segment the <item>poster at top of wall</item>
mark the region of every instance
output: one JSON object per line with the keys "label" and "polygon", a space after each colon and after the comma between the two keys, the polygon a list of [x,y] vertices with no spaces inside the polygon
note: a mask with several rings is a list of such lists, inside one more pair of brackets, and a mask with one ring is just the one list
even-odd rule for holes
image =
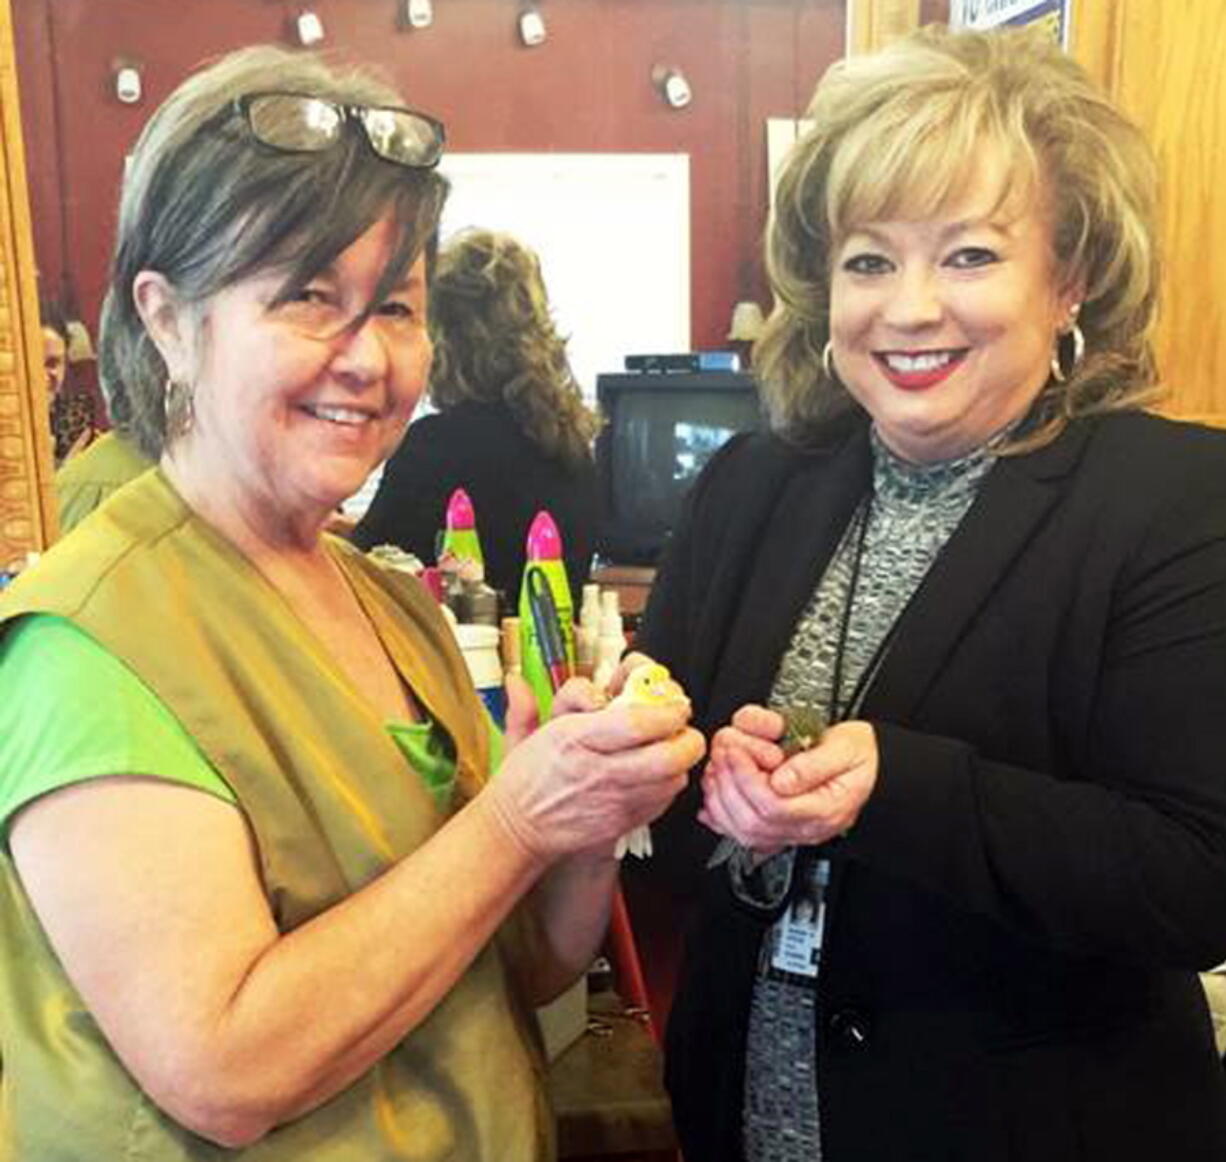
{"label": "poster at top of wall", "polygon": [[990,29],[1007,25],[1021,25],[1038,24],[1046,27],[1057,41],[1067,50],[1069,43],[1072,0],[950,0],[950,25],[954,28]]}

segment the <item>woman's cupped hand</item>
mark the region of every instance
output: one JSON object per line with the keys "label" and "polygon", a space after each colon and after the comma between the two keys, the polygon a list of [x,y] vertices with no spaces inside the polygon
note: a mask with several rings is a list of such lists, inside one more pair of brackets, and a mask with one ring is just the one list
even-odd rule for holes
{"label": "woman's cupped hand", "polygon": [[760,706],[748,705],[735,712],[731,724],[716,732],[702,777],[703,805],[697,818],[711,830],[734,839],[761,856],[769,855],[790,846],[817,845],[843,834],[853,826],[875,787],[878,773],[878,752],[874,728],[865,721],[846,721],[828,727],[816,746],[788,756],[777,742],[784,732],[783,715]]}
{"label": "woman's cupped hand", "polygon": [[705,741],[700,732],[688,726],[691,709],[687,700],[658,706],[610,705],[607,698],[587,679],[571,679],[555,695],[552,720],[538,727],[533,692],[521,678],[508,679],[507,757],[484,793],[505,828],[530,855],[549,862],[570,854],[613,846],[620,835],[659,816],[686,784],[687,772],[704,758]]}

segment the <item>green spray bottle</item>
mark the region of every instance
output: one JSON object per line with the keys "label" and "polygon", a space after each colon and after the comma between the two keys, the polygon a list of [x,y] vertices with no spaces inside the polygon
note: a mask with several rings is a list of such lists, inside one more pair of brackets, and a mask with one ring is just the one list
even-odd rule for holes
{"label": "green spray bottle", "polygon": [[572,596],[563,558],[561,536],[551,515],[543,509],[534,518],[526,540],[526,562],[519,599],[523,675],[535,692],[542,721],[549,715],[554,692],[574,673],[575,650]]}

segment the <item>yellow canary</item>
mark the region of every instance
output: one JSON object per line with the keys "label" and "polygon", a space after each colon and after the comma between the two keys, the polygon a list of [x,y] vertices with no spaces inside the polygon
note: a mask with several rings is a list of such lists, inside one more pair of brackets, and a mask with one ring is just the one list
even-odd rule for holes
{"label": "yellow canary", "polygon": [[[665,705],[688,699],[680,684],[673,679],[665,666],[657,663],[645,663],[634,668],[626,679],[621,691],[612,701],[612,705]],[[643,825],[636,828],[618,840],[615,850],[615,857],[619,859],[628,853],[639,858],[648,858],[652,853],[652,842],[649,826]]]}
{"label": "yellow canary", "polygon": [[666,667],[657,663],[646,663],[633,669],[627,678],[622,690],[612,702],[619,705],[663,705],[685,700],[686,696],[682,687],[674,680]]}

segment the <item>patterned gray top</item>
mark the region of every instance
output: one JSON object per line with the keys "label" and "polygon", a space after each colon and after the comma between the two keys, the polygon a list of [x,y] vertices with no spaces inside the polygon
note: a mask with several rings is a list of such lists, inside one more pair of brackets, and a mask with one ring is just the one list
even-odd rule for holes
{"label": "patterned gray top", "polygon": [[[846,717],[855,717],[857,706],[846,707],[867,669],[874,668],[892,628],[935,559],[967,511],[995,458],[987,447],[955,460],[919,466],[899,459],[873,434],[874,475],[862,548],[857,555],[858,520],[853,519],[798,622],[769,697],[773,706],[812,704],[829,712],[835,701],[832,685],[842,627],[854,573],[856,578],[846,629],[838,700]],[[764,938],[750,1012],[743,1114],[745,1156],[749,1162],[814,1162],[821,1158],[816,1073],[817,1037],[814,981],[820,965],[823,895],[828,872],[826,861],[814,861],[792,895],[789,909]],[[777,905],[791,890],[796,850],[780,853],[750,875],[745,855],[739,851],[728,865],[734,888],[750,904]],[[798,946],[812,966],[807,972],[781,971],[799,966]],[[796,942],[808,922],[809,939]]]}

